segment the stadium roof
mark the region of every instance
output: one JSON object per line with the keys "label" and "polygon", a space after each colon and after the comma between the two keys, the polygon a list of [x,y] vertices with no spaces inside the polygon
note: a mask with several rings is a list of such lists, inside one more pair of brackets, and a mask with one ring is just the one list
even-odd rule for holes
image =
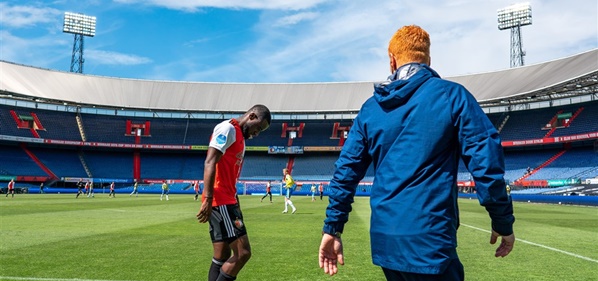
{"label": "stadium roof", "polygon": [[[372,95],[374,82],[314,83],[274,83],[270,84],[186,82],[128,79],[88,75],[44,69],[0,61],[0,94],[33,100],[105,107],[159,110],[172,110],[192,112],[243,112],[254,104],[266,104],[274,113],[344,112],[358,111],[364,101]],[[522,103],[598,93],[598,48],[577,55],[543,63],[500,71],[446,78],[464,85],[476,98],[482,106],[493,106]]]}

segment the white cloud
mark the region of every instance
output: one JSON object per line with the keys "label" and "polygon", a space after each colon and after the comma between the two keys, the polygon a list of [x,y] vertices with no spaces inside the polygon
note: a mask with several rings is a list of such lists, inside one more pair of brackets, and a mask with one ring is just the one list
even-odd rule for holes
{"label": "white cloud", "polygon": [[203,8],[243,9],[270,10],[300,10],[313,7],[327,0],[148,0],[115,0],[115,2],[126,4],[140,4],[164,7],[170,9],[189,11],[193,12]]}
{"label": "white cloud", "polygon": [[[225,65],[202,72],[186,73],[196,79],[209,78],[220,71],[230,73],[229,77],[245,81],[276,82],[359,81],[373,81],[384,79],[388,74],[387,44],[394,31],[403,25],[418,24],[429,32],[432,40],[432,67],[445,77],[500,70],[509,68],[510,36],[508,31],[499,31],[497,27],[497,9],[513,4],[509,0],[444,2],[432,1],[420,1],[416,2],[385,0],[374,4],[363,1],[342,1],[342,5],[320,5],[317,10],[318,16],[292,26],[280,25],[281,22],[293,23],[292,18],[280,11],[263,11],[261,22],[253,28],[261,37],[252,45],[236,55],[243,58],[243,64]],[[593,0],[573,0],[569,2],[538,0],[532,2],[534,24],[522,28],[523,44],[527,52],[526,65],[553,60],[598,47],[596,13],[597,3]]]}
{"label": "white cloud", "polygon": [[85,59],[91,61],[92,59],[94,64],[115,65],[135,65],[151,63],[152,61],[151,59],[134,55],[125,54],[114,52],[98,50],[89,50],[85,52]]}
{"label": "white cloud", "polygon": [[61,11],[51,8],[40,8],[32,6],[11,6],[6,3],[0,3],[0,24],[15,28],[28,27],[41,23],[51,23],[55,21],[56,16],[61,14]]}
{"label": "white cloud", "polygon": [[274,25],[275,27],[286,26],[291,26],[303,21],[311,20],[315,19],[318,15],[318,13],[312,12],[301,12],[303,13],[299,13],[284,17],[280,18]]}
{"label": "white cloud", "polygon": [[59,61],[64,61],[65,69],[68,67],[68,62],[70,61],[71,47],[69,49],[69,44],[68,40],[58,39],[52,36],[43,36],[30,39],[17,36],[5,30],[0,30],[0,59],[39,67],[49,68],[55,63]]}

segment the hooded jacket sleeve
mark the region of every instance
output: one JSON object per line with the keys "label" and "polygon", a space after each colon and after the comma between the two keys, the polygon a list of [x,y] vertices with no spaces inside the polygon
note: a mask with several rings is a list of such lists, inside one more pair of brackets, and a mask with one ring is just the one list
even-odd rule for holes
{"label": "hooded jacket sleeve", "polygon": [[334,234],[337,232],[343,232],[344,226],[352,209],[351,205],[354,201],[354,196],[359,182],[364,177],[371,162],[371,158],[368,152],[367,139],[358,114],[349,133],[339,157],[335,165],[335,171],[332,179],[330,183],[329,204],[326,211],[326,216],[323,229],[324,233]]}
{"label": "hooded jacket sleeve", "polygon": [[498,132],[486,116],[473,96],[463,86],[457,86],[454,93],[453,114],[453,120],[456,129],[460,148],[461,157],[468,170],[472,175],[480,204],[485,207],[492,221],[492,229],[502,235],[509,235],[513,233],[513,227],[514,219],[512,202],[506,191],[506,184],[504,178],[504,156],[500,138]]}

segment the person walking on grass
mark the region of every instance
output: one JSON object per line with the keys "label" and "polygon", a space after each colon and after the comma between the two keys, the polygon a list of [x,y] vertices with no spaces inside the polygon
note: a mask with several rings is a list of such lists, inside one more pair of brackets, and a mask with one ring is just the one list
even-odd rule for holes
{"label": "person walking on grass", "polygon": [[14,179],[11,179],[7,186],[7,193],[5,197],[8,197],[9,194],[11,194],[11,198],[14,198],[15,188],[15,184]]}
{"label": "person walking on grass", "polygon": [[264,201],[262,200],[268,196],[269,196],[270,203],[272,203],[272,199],[271,186],[271,181],[267,181],[269,182],[266,185],[266,194],[261,198],[261,202]]}
{"label": "person walking on grass", "polygon": [[160,198],[161,202],[162,201],[164,196],[165,196],[167,201],[169,200],[169,186],[166,181],[163,181],[162,188],[162,192]]}
{"label": "person walking on grass", "polygon": [[293,192],[296,185],[294,180],[291,175],[288,169],[284,168],[286,169],[281,170],[283,171],[284,179],[283,185],[285,189],[285,207],[282,213],[288,213],[288,206],[291,206],[292,210],[292,214],[295,214],[297,210],[292,201],[291,202],[291,197]]}
{"label": "person walking on grass", "polygon": [[335,171],[329,185],[329,199],[318,256],[320,266],[327,275],[338,274],[338,264],[344,265],[342,233],[347,222],[357,187],[371,164],[374,170],[374,179],[370,199],[370,238],[373,263],[381,267],[387,280],[452,281],[464,281],[464,270],[457,254],[457,230],[459,226],[458,193],[457,181],[458,163],[462,161],[473,176],[480,204],[484,206],[491,219],[490,243],[495,244],[500,237],[501,242],[494,253],[495,257],[505,257],[512,251],[515,240],[513,229],[514,218],[512,202],[506,191],[504,157],[499,134],[473,96],[461,85],[441,78],[430,66],[430,39],[428,33],[417,25],[401,27],[390,40],[388,51],[391,74],[388,81],[375,85],[373,95],[362,106],[354,121],[335,167]]}
{"label": "person walking on grass", "polygon": [[237,194],[236,183],[241,172],[245,149],[245,140],[256,137],[270,126],[271,116],[269,109],[263,105],[255,105],[240,117],[227,120],[216,125],[210,139],[206,158],[204,164],[204,184],[201,207],[196,216],[200,224],[208,222],[213,251],[213,255],[208,275],[208,281],[219,281],[234,280],[251,257],[251,249]]}
{"label": "person walking on grass", "polygon": [[108,187],[110,188],[109,197],[115,198],[115,189],[114,191],[115,186],[114,182],[111,182],[110,186]]}
{"label": "person walking on grass", "polygon": [[131,197],[134,193],[136,198],[137,196],[138,198],[138,183],[136,178],[134,181],[133,190],[130,195]]}

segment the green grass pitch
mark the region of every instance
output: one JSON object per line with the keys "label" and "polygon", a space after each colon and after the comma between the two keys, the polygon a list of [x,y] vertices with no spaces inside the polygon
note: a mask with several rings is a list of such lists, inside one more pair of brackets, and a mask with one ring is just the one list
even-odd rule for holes
{"label": "green grass pitch", "polygon": [[[107,194],[96,194],[95,199],[82,197],[75,199],[75,194],[17,194],[14,199],[0,196],[0,280],[206,280],[212,252],[207,224],[200,224],[194,219],[200,204],[190,195],[171,195],[169,201],[159,201],[159,195],[141,195],[137,198],[118,193],[116,198],[108,198]],[[489,217],[476,200],[460,199],[461,227],[459,231],[459,254],[465,268],[466,280],[598,280],[598,208],[577,206],[515,203],[515,232],[518,240],[512,253],[507,258],[497,258],[493,256],[496,245],[489,245]],[[292,199],[299,210],[294,215],[281,213],[284,207],[283,198],[275,196],[274,203],[260,202],[260,196],[241,196],[240,200],[252,247],[252,258],[238,276],[238,280],[384,280],[381,270],[371,263],[369,240],[369,198],[357,198],[343,237],[346,263],[335,277],[326,276],[318,266],[317,254],[327,200],[312,202],[309,196],[297,196]]]}

